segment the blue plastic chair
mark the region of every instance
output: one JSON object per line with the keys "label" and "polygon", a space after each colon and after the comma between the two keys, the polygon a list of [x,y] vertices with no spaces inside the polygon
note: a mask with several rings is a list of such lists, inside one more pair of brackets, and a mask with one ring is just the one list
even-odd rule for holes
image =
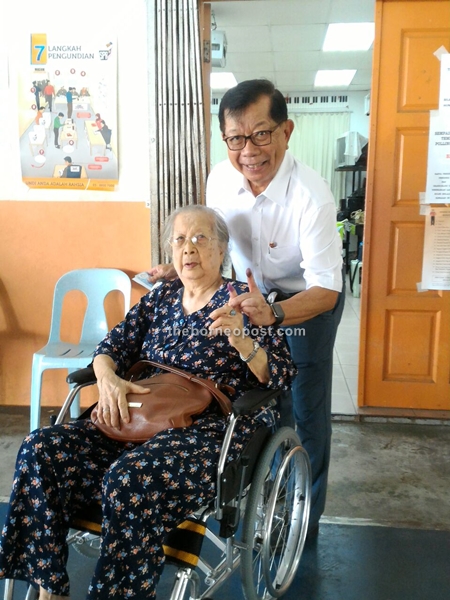
{"label": "blue plastic chair", "polygon": [[[30,408],[30,430],[38,429],[40,422],[42,373],[47,369],[58,369],[67,368],[69,373],[85,367],[91,362],[93,353],[97,345],[105,336],[108,331],[107,320],[104,305],[105,297],[112,291],[117,290],[121,291],[124,297],[124,316],[130,308],[131,282],[127,274],[117,269],[100,269],[84,269],[71,271],[63,275],[56,283],[53,300],[51,323],[49,338],[47,344],[33,355],[32,370]],[[79,343],[73,344],[61,341],[60,333],[63,301],[66,294],[74,290],[78,290],[84,293],[88,300]],[[76,418],[79,414],[79,397],[77,397],[71,410],[71,416]]]}

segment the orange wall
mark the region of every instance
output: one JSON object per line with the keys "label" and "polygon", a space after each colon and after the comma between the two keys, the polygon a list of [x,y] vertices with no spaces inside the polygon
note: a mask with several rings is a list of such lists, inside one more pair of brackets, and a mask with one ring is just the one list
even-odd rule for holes
{"label": "orange wall", "polygon": [[[131,277],[150,266],[150,213],[143,202],[45,202],[12,201],[0,203],[0,405],[29,405],[32,354],[46,343],[49,330],[53,290],[58,277],[71,269],[97,267],[112,267],[121,269]],[[57,406],[66,396],[65,370],[44,372],[42,406]],[[68,308],[70,316],[66,326],[69,338],[75,326],[83,300],[75,298]],[[119,299],[113,297],[106,303],[110,327],[120,319]],[[132,304],[136,303],[145,291],[143,287],[133,283]],[[90,402],[91,393],[85,393],[82,404]]]}

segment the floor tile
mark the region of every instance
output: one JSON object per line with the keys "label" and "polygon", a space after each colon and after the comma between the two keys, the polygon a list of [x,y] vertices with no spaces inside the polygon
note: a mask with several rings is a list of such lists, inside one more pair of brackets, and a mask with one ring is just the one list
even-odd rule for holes
{"label": "floor tile", "polygon": [[345,379],[357,379],[358,377],[358,365],[352,365],[342,364],[341,366],[343,375]]}
{"label": "floor tile", "polygon": [[356,414],[356,408],[351,396],[348,392],[344,393],[334,392],[333,390],[332,399],[332,413],[335,414],[348,415],[352,415]]}
{"label": "floor tile", "polygon": [[337,375],[333,374],[332,385],[332,392],[333,396],[336,393],[347,394],[352,393],[349,390],[346,380],[343,376],[344,375]]}
{"label": "floor tile", "polygon": [[333,379],[335,378],[339,378],[344,379],[344,374],[341,367],[340,362],[339,362],[335,365],[333,365]]}
{"label": "floor tile", "polygon": [[339,327],[339,331],[340,335],[345,334],[349,338],[356,340],[359,340],[360,328],[359,323],[352,319],[347,322],[342,321]]}
{"label": "floor tile", "polygon": [[352,339],[346,336],[342,336],[336,339],[335,348],[335,352],[339,355],[339,351],[344,351],[355,352],[359,353],[359,340]]}
{"label": "floor tile", "polygon": [[358,379],[356,378],[346,378],[345,380],[348,387],[349,391],[352,396],[352,398],[356,399],[357,395],[358,387]]}
{"label": "floor tile", "polygon": [[347,277],[346,300],[342,317],[337,333],[333,359],[333,365],[334,371],[333,375],[332,414],[357,414],[357,386],[359,355],[360,323],[360,298],[354,298],[350,291]]}
{"label": "floor tile", "polygon": [[337,352],[339,359],[341,365],[359,365],[359,355],[357,350],[338,350]]}

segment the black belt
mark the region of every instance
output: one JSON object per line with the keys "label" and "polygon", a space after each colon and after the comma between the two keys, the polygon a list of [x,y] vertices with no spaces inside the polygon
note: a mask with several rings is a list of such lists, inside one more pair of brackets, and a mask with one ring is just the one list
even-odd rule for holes
{"label": "black belt", "polygon": [[268,296],[271,293],[275,292],[276,294],[275,301],[278,302],[286,300],[296,295],[302,291],[304,291],[305,290],[301,290],[297,292],[288,293],[284,292],[277,288],[273,288],[268,292]]}

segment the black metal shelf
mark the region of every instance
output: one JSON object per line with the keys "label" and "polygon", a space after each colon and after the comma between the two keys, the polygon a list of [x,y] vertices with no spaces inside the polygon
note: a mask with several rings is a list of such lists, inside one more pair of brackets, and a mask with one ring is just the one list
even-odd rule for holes
{"label": "black metal shelf", "polygon": [[[356,189],[360,189],[361,187],[362,172],[366,172],[368,166],[364,165],[347,165],[335,168],[335,172],[353,172],[352,181],[352,194]],[[355,188],[356,173],[358,173],[358,183],[357,188]]]}
{"label": "black metal shelf", "polygon": [[367,167],[364,165],[345,165],[347,166],[343,166],[335,168],[335,171],[366,171]]}

